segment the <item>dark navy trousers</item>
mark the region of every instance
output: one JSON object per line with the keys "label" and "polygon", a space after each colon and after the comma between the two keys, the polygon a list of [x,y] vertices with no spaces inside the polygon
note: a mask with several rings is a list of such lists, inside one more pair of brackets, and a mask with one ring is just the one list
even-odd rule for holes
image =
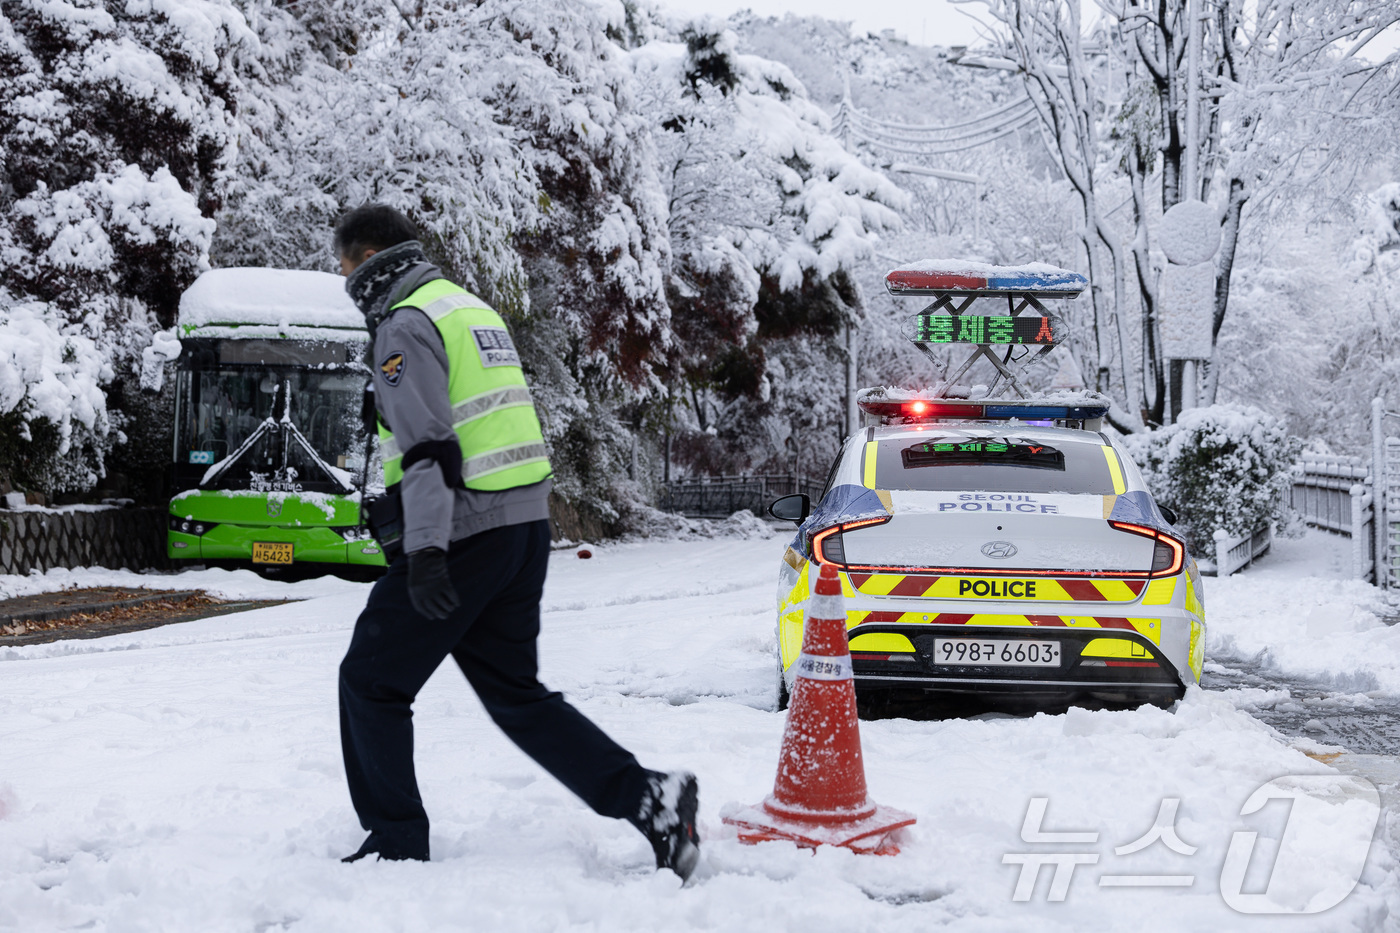
{"label": "dark navy trousers", "polygon": [[376,850],[387,856],[427,859],[429,823],[416,782],[413,758],[412,704],[419,690],[448,654],[453,657],[495,723],[522,750],[602,816],[635,819],[651,772],[561,697],[538,682],[536,641],[540,628],[539,603],[545,581],[550,538],[547,520],[490,530],[451,544],[447,563],[462,606],[445,620],[431,620],[415,612],[408,599],[406,558],[399,556],[374,586],[340,668],[339,688],[342,749],[351,798],[363,827],[373,834]]}

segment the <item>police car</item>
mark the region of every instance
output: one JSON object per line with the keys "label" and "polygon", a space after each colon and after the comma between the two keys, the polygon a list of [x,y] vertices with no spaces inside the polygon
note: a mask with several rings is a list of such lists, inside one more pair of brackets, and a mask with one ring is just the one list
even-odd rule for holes
{"label": "police car", "polygon": [[859,403],[868,425],[845,441],[815,508],[804,495],[774,501],[771,514],[800,524],[779,568],[777,639],[780,703],[791,689],[810,587],[822,563],[834,564],[840,576],[857,694],[866,699],[893,691],[968,695],[1044,707],[1078,703],[1171,703],[1201,676],[1205,630],[1199,573],[1169,515],[1155,503],[1131,457],[1102,429],[1108,401],[1089,392],[1056,400],[958,399],[878,389],[863,391]]}

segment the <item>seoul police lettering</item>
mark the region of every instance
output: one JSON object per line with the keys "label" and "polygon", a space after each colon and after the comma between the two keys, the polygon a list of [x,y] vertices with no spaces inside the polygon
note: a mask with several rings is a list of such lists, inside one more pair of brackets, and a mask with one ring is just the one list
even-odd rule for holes
{"label": "seoul police lettering", "polygon": [[1010,581],[961,579],[959,583],[959,595],[965,595],[970,592],[976,596],[1024,598],[1036,598],[1036,581]]}
{"label": "seoul police lettering", "polygon": [[939,502],[939,512],[958,510],[972,512],[1013,512],[1043,514],[1058,514],[1058,506],[1039,502],[1034,496],[1019,494],[981,493],[963,493],[958,496],[958,502]]}

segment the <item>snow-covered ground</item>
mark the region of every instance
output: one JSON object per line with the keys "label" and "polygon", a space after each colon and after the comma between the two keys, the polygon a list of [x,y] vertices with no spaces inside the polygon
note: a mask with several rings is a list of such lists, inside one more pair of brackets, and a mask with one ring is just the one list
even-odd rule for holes
{"label": "snow-covered ground", "polygon": [[[726,801],[757,802],[770,790],[784,718],[773,710],[772,617],[781,537],[640,543],[595,547],[592,561],[556,551],[546,594],[541,675],[654,768],[691,768],[700,776],[704,863],[690,888],[652,870],[650,850],[631,827],[594,816],[498,734],[452,664],[435,674],[417,703],[417,763],[433,827],[431,864],[337,862],[363,839],[344,789],[337,734],[335,670],[368,587],[331,580],[288,585],[213,571],[179,580],[233,596],[304,597],[304,602],[102,639],[0,650],[0,928],[29,931],[676,930],[1008,930],[1389,929],[1400,909],[1391,815],[1385,812],[1360,885],[1340,906],[1312,917],[1247,916],[1225,905],[1219,878],[1234,831],[1258,830],[1262,854],[1243,890],[1261,887],[1287,811],[1240,817],[1244,801],[1270,778],[1338,773],[1247,714],[1248,691],[1191,691],[1178,708],[930,722],[891,720],[862,723],[868,778],[875,799],[918,814],[899,857],[800,851],[785,843],[741,846],[717,816]],[[1208,658],[1253,657],[1298,672],[1354,679],[1359,689],[1400,690],[1400,635],[1374,619],[1381,605],[1369,588],[1340,580],[1339,542],[1318,534],[1281,544],[1255,568],[1228,580],[1207,580]],[[1274,887],[1297,899],[1346,872],[1343,834],[1323,832],[1279,858]],[[1044,868],[1030,900],[1014,900],[1019,867],[1002,856],[1026,852],[1098,855],[1074,870],[1065,901],[1047,901],[1052,868]],[[1179,798],[1176,832],[1196,853],[1176,855],[1160,842],[1134,854],[1114,854],[1150,830],[1163,798]],[[1098,833],[1094,842],[1026,843],[1019,837],[1031,799],[1049,798],[1042,830]],[[71,582],[132,584],[136,575],[105,572],[0,579],[4,595]],[[1190,887],[1106,887],[1102,875],[1192,875]]]}

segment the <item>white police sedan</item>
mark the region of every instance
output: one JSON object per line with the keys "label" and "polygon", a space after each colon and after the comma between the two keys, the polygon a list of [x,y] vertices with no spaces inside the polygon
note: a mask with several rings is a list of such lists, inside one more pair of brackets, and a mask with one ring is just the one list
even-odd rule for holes
{"label": "white police sedan", "polygon": [[1201,677],[1205,628],[1199,574],[1184,543],[1150,495],[1133,461],[1100,429],[1106,406],[881,397],[878,391],[860,402],[873,424],[847,440],[814,509],[804,495],[774,501],[771,514],[801,523],[780,567],[777,634],[781,702],[785,702],[800,649],[809,586],[821,562],[835,565],[840,574],[858,696],[964,694],[1044,708],[1083,703],[1169,705]]}

